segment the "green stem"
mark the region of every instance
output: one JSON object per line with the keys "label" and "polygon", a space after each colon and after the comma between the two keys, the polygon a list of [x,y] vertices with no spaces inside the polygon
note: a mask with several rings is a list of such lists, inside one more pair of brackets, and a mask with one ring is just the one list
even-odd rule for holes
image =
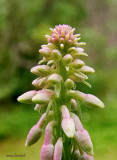
{"label": "green stem", "polygon": [[56,116],[57,116],[56,118],[58,122],[57,131],[57,137],[58,139],[61,135],[62,136],[64,149],[64,158],[62,159],[67,160],[71,160],[71,149],[72,145],[71,141],[72,141],[70,138],[66,137],[66,136],[63,132],[61,128],[61,123],[62,119],[61,114],[61,107],[62,105],[66,105],[69,109],[70,104],[70,100],[69,102],[67,95],[67,91],[64,85],[64,83],[68,77],[67,76],[67,72],[65,67],[62,62],[63,61],[59,61],[57,64],[57,70],[58,74],[60,74],[62,76],[63,80],[61,83],[61,85],[59,97],[56,98],[56,114],[57,112]]}

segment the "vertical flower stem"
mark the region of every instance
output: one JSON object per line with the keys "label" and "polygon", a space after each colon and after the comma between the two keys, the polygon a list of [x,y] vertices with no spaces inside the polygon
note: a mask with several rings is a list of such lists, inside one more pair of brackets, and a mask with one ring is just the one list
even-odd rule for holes
{"label": "vertical flower stem", "polygon": [[59,97],[56,102],[57,103],[57,107],[58,113],[57,115],[58,119],[57,117],[58,121],[58,132],[62,132],[57,135],[60,135],[58,136],[63,135],[62,139],[63,138],[64,151],[65,155],[64,160],[71,160],[71,156],[70,158],[71,152],[71,140],[70,138],[68,139],[61,129],[61,108],[59,108],[63,105],[67,105],[68,108],[70,104],[69,104],[70,102],[68,101],[67,94],[66,96],[67,91],[64,85],[65,80],[66,82],[67,77],[67,73],[65,67],[62,62],[63,61],[59,61],[57,64],[57,70],[58,74],[60,74],[62,76],[63,80],[61,84],[60,96]]}

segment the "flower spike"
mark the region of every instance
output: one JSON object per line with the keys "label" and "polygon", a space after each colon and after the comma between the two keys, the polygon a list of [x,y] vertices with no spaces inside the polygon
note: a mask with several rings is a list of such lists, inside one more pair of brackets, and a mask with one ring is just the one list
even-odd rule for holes
{"label": "flower spike", "polygon": [[61,25],[61,24],[54,27],[56,28],[50,28],[51,35],[44,35],[47,39],[48,43],[41,46],[39,50],[39,54],[43,57],[39,62],[37,66],[31,68],[31,73],[35,74],[37,77],[31,84],[38,90],[29,91],[18,97],[18,101],[22,103],[30,103],[28,104],[36,103],[34,110],[38,111],[41,115],[39,121],[31,128],[27,137],[25,145],[30,146],[37,142],[40,139],[44,129],[44,126],[47,125],[45,129],[45,134],[44,143],[41,148],[41,152],[40,157],[41,160],[78,160],[93,160],[93,145],[90,137],[88,132],[84,129],[81,118],[80,101],[81,100],[87,105],[93,108],[104,108],[104,103],[95,96],[91,94],[86,94],[82,92],[77,90],[79,83],[82,83],[89,87],[92,87],[88,82],[88,75],[94,73],[95,71],[93,68],[86,65],[82,58],[89,56],[85,52],[83,46],[87,44],[84,42],[80,42],[80,34],[75,34],[75,28],[65,24]]}

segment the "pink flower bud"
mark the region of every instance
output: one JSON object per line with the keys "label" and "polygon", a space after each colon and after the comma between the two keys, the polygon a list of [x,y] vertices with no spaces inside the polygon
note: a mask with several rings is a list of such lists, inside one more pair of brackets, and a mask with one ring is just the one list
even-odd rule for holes
{"label": "pink flower bud", "polygon": [[77,115],[71,112],[71,116],[74,121],[75,125],[75,127],[77,131],[82,130],[84,129],[82,124],[80,120]]}
{"label": "pink flower bud", "polygon": [[73,88],[74,88],[74,81],[70,80],[72,79],[67,79],[65,82],[65,87],[69,90]]}
{"label": "pink flower bud", "polygon": [[[44,113],[39,120],[37,124],[37,125],[39,128],[43,128],[43,126],[46,120],[46,113]],[[54,114],[54,112],[53,111],[49,111],[47,118],[51,118]]]}
{"label": "pink flower bud", "polygon": [[39,93],[35,94],[37,95],[33,97],[32,100],[34,102],[40,104],[44,104],[48,103],[51,98],[54,94],[54,91],[53,91],[49,89],[44,89],[37,92]]}
{"label": "pink flower bud", "polygon": [[44,122],[45,124],[46,117],[46,113],[44,113],[39,120],[37,124],[37,125],[39,128],[43,128]]}
{"label": "pink flower bud", "polygon": [[42,148],[41,149],[41,160],[53,160],[54,148],[55,147],[51,144],[45,145],[47,144],[43,144]]}
{"label": "pink flower bud", "polygon": [[95,70],[94,69],[90,67],[85,65],[86,66],[83,66],[80,70],[81,72],[87,75],[87,74],[91,74],[95,72]]}
{"label": "pink flower bud", "polygon": [[85,53],[84,54],[84,49],[80,47],[75,48],[77,47],[72,47],[68,49],[73,57],[75,58],[79,58],[79,56],[87,56],[85,57],[89,56]]}
{"label": "pink flower bud", "polygon": [[71,109],[72,111],[76,111],[78,109],[78,105],[75,99],[71,99]]}
{"label": "pink flower bud", "polygon": [[83,160],[93,160],[93,157],[84,152],[82,155],[80,154],[79,150],[76,150],[74,154],[75,158],[75,160],[80,160],[78,159]]}
{"label": "pink flower bud", "polygon": [[[44,113],[39,120],[37,124],[33,126],[29,132],[29,133],[26,140],[25,146],[29,146],[37,142],[41,136],[43,130],[42,129],[45,122],[46,121],[46,113]],[[48,117],[47,118],[49,118],[53,116],[54,112],[52,111],[51,111],[48,113]]]}
{"label": "pink flower bud", "polygon": [[80,146],[82,150],[84,150],[87,154],[92,156],[94,154],[93,151],[93,145],[91,141],[90,137],[87,131],[84,129],[85,130],[80,130],[77,132],[75,132],[75,136],[74,136],[76,141]]}
{"label": "pink flower bud", "polygon": [[25,146],[30,146],[38,141],[42,134],[42,132],[43,130],[36,125],[34,125],[29,132],[26,140]]}
{"label": "pink flower bud", "polygon": [[82,60],[76,59],[78,60],[75,60],[71,63],[70,63],[69,67],[76,69],[78,69],[85,65],[85,64]]}
{"label": "pink flower bud", "polygon": [[82,53],[84,52],[84,49],[80,47],[77,47],[77,52]]}
{"label": "pink flower bud", "polygon": [[55,49],[52,51],[53,58],[57,61],[61,59],[62,57],[62,56],[59,50]]}
{"label": "pink flower bud", "polygon": [[38,78],[33,81],[32,84],[33,85],[36,87],[41,88],[39,87],[44,87],[44,86],[46,83],[47,78],[45,77],[41,77],[43,78]]}
{"label": "pink flower bud", "polygon": [[31,73],[36,74],[36,75],[40,76],[40,74],[38,70],[38,69],[40,65],[36,66],[32,68],[31,69]]}
{"label": "pink flower bud", "polygon": [[68,109],[64,104],[61,108],[63,120],[62,121],[62,128],[64,132],[67,136],[67,137],[72,138],[74,136],[75,130],[75,125],[73,120],[70,116],[70,114]]}
{"label": "pink flower bud", "polygon": [[67,106],[63,105],[61,108],[62,115],[63,119],[68,118],[70,118],[70,114],[68,109]]}
{"label": "pink flower bud", "polygon": [[61,82],[62,78],[61,75],[55,73],[55,74],[50,75],[48,79],[52,84],[56,84],[60,82]]}
{"label": "pink flower bud", "polygon": [[52,133],[53,129],[53,126],[57,123],[55,121],[51,121],[51,123],[50,121],[46,127],[45,132],[44,144],[49,145],[47,144],[52,144],[53,142],[53,138],[54,138]]}
{"label": "pink flower bud", "polygon": [[33,90],[31,91],[29,91],[25,93],[20,96],[19,96],[17,100],[22,103],[29,103],[27,104],[33,103],[32,100],[32,99],[37,93],[37,91]]}
{"label": "pink flower bud", "polygon": [[54,153],[54,157],[53,160],[62,160],[62,154],[63,146],[62,139],[60,137],[55,145]]}
{"label": "pink flower bud", "polygon": [[53,143],[53,136],[52,132],[53,130],[53,126],[57,123],[55,121],[51,121],[51,123],[50,121],[46,127],[45,132],[45,134],[44,143],[41,149],[41,160],[48,160],[46,159],[51,160],[53,159],[54,150],[54,147],[52,143]]}
{"label": "pink flower bud", "polygon": [[84,152],[84,156],[83,154],[84,157],[84,160],[93,160],[93,157]]}
{"label": "pink flower bud", "polygon": [[73,42],[77,39],[75,35],[73,35],[73,33],[75,29],[76,28],[73,28],[67,25],[58,25],[57,27],[56,25],[54,29],[51,29],[52,33],[51,37],[48,36],[47,38],[49,43],[50,42],[54,44],[55,43],[62,43],[69,42],[72,46],[72,44],[77,45],[78,43]]}
{"label": "pink flower bud", "polygon": [[66,54],[63,58],[63,61],[64,65],[67,65],[72,62],[73,59],[71,55],[70,54]]}
{"label": "pink flower bud", "polygon": [[42,45],[42,49],[39,50],[40,54],[48,59],[49,58],[51,58],[51,52],[52,50],[48,47],[43,47]]}
{"label": "pink flower bud", "polygon": [[82,73],[75,73],[74,76],[76,77],[76,81],[82,82],[83,81],[87,80],[88,78],[88,76]]}
{"label": "pink flower bud", "polygon": [[70,90],[68,93],[68,96],[72,98],[77,99],[77,98],[81,100],[87,105],[94,108],[104,108],[104,105],[102,101],[100,100],[95,96],[91,94],[87,94],[83,93],[84,92]]}
{"label": "pink flower bud", "polygon": [[37,66],[32,68],[31,71],[32,73],[40,76],[46,76],[53,72],[53,71],[49,66],[45,65],[39,65]]}
{"label": "pink flower bud", "polygon": [[37,104],[36,105],[34,108],[34,110],[39,112],[40,110],[40,106],[41,105]]}
{"label": "pink flower bud", "polygon": [[95,96],[90,94],[86,94],[85,99],[83,100],[85,104],[91,107],[96,108],[104,108],[104,103],[99,99]]}
{"label": "pink flower bud", "polygon": [[36,104],[34,108],[34,110],[38,112],[42,112],[42,113],[46,111],[47,107],[47,105],[45,103],[44,105]]}
{"label": "pink flower bud", "polygon": [[72,118],[66,118],[62,120],[62,128],[67,137],[72,138],[73,138],[75,131],[75,126],[74,122]]}

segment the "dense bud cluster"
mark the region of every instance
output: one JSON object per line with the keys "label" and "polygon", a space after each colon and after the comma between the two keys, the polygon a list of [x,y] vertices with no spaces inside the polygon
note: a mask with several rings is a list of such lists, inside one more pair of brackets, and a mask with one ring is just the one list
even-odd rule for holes
{"label": "dense bud cluster", "polygon": [[83,47],[81,46],[86,44],[83,42],[79,42],[80,38],[80,34],[74,34],[75,29],[67,25],[59,25],[52,29],[51,27],[52,34],[51,36],[47,35],[46,36],[48,43],[47,45],[43,45],[39,52],[43,57],[39,64],[31,69],[31,72],[39,77],[31,83],[38,89],[36,90],[28,91],[19,97],[18,100],[23,103],[36,103],[34,110],[40,112],[40,110],[43,114],[37,124],[32,127],[27,137],[25,146],[29,146],[37,142],[40,138],[42,134],[44,124],[48,124],[45,129],[45,134],[44,143],[41,149],[41,160],[89,160],[93,160],[93,147],[90,136],[86,130],[83,126],[80,119],[80,112],[79,100],[83,101],[87,105],[94,108],[104,108],[104,104],[95,96],[90,94],[86,94],[82,92],[75,90],[77,82],[83,83],[89,87],[92,86],[87,82],[88,76],[86,76],[95,72],[93,68],[86,66],[82,58],[88,56],[84,51]]}

